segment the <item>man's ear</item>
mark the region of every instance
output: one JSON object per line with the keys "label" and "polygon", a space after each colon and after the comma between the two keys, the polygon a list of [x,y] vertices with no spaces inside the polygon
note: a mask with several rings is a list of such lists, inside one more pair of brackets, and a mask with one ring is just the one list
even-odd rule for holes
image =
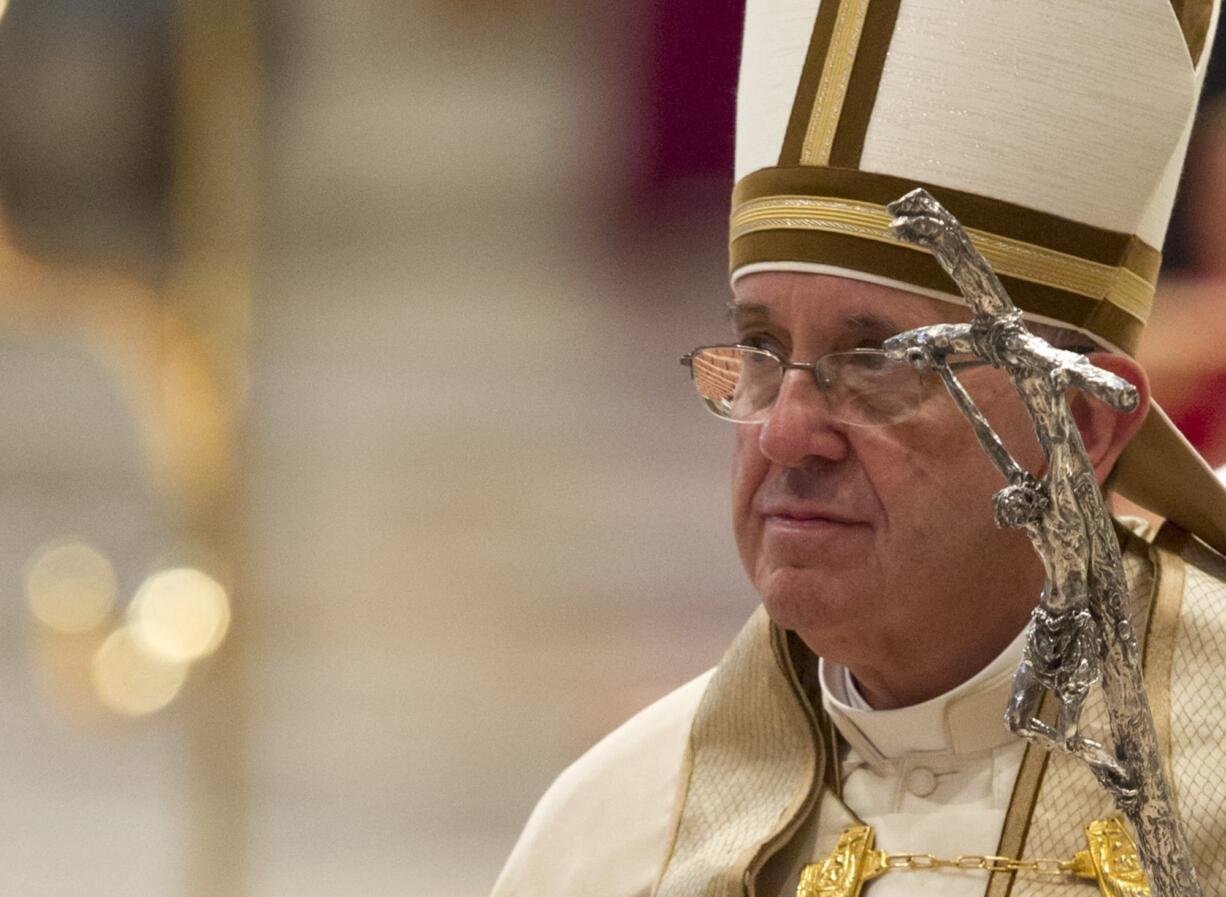
{"label": "man's ear", "polygon": [[1095,352],[1086,356],[1091,363],[1128,381],[1137,389],[1139,396],[1138,407],[1133,413],[1124,414],[1079,391],[1071,391],[1069,395],[1070,407],[1081,434],[1088,457],[1093,465],[1098,483],[1104,482],[1123,450],[1144,422],[1150,406],[1150,388],[1145,370],[1133,359],[1124,355],[1102,352]]}

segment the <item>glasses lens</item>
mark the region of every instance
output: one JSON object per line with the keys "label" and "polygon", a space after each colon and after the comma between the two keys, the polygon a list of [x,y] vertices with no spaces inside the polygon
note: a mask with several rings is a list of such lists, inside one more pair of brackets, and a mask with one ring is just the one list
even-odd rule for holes
{"label": "glasses lens", "polygon": [[922,395],[922,379],[918,371],[906,362],[892,360],[882,352],[870,350],[832,353],[820,359],[817,365],[818,374],[825,384],[832,412],[847,423],[860,426],[884,426],[900,422],[910,416],[918,408]]}
{"label": "glasses lens", "polygon": [[695,386],[708,407],[717,415],[734,421],[745,422],[762,419],[778,391],[781,375],[779,360],[765,350],[730,346],[700,349],[693,354],[691,365]]}

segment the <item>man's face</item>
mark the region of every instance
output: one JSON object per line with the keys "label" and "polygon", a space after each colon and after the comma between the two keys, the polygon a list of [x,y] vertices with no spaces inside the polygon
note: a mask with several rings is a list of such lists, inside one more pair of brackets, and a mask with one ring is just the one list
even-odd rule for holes
{"label": "man's face", "polygon": [[[926,385],[918,413],[902,423],[886,427],[853,427],[835,420],[808,371],[789,371],[769,416],[760,424],[738,424],[734,471],[734,523],[741,560],[774,621],[797,632],[815,652],[853,667],[870,667],[919,649],[939,650],[938,642],[970,629],[1018,633],[1036,598],[1042,572],[1023,533],[995,529],[990,496],[1004,484],[938,379]],[[969,319],[959,306],[873,284],[812,274],[762,273],[741,278],[735,289],[734,323],[737,342],[766,347],[793,361],[810,362],[831,351],[880,346],[892,334],[933,323]],[[1042,461],[1021,402],[1002,373],[985,367],[964,372],[960,378],[1019,461],[1033,469]],[[980,660],[971,656],[969,675]]]}

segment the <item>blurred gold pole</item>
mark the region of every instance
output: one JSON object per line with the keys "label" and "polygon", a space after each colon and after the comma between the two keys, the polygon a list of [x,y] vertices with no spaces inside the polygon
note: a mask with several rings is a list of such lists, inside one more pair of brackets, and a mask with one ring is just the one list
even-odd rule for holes
{"label": "blurred gold pole", "polygon": [[246,0],[180,0],[178,7],[178,80],[174,215],[178,255],[170,298],[176,319],[186,327],[193,352],[168,364],[165,383],[168,412],[179,406],[171,397],[212,396],[194,407],[213,410],[203,421],[186,417],[178,438],[202,437],[206,443],[179,445],[177,478],[188,535],[227,562],[235,617],[228,640],[183,701],[188,730],[189,790],[186,881],[189,897],[241,897],[248,881],[246,748],[247,698],[244,683],[247,614],[243,600],[241,521],[238,503],[242,490],[237,438],[246,391],[246,359],[250,330],[253,258],[256,242],[259,80],[252,5]]}

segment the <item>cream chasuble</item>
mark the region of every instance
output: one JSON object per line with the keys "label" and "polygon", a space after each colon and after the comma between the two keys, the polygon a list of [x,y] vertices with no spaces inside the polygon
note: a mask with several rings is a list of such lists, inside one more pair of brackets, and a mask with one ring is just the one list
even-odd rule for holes
{"label": "cream chasuble", "polygon": [[[1086,846],[1084,824],[1113,814],[1110,798],[1080,761],[1027,747],[1003,733],[1002,717],[1016,642],[975,678],[934,701],[892,712],[859,708],[840,668],[820,665],[758,610],[739,635],[717,668],[661,700],[611,734],[559,777],[535,809],[492,893],[501,897],[793,897],[801,867],[827,858],[845,825],[863,821],[877,829],[877,847],[893,852],[1069,858]],[[1145,676],[1159,736],[1169,758],[1177,802],[1206,896],[1226,897],[1226,708],[1220,683],[1226,663],[1226,558],[1170,527],[1151,544],[1121,530],[1136,631],[1145,639]],[[972,897],[1089,897],[1099,892],[1092,880],[976,871],[888,872],[865,883],[865,897],[936,894]],[[1100,694],[1092,693],[1083,715],[1092,735],[1104,719]]]}

